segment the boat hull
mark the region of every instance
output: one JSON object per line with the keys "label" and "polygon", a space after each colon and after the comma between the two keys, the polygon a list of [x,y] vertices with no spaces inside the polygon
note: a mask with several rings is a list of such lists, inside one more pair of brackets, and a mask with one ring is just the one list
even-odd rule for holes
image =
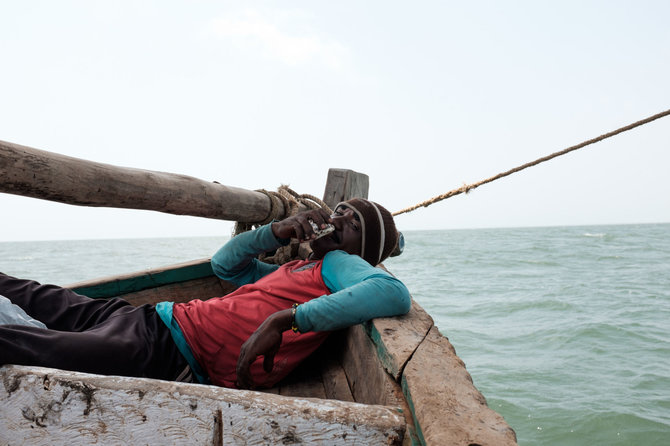
{"label": "boat hull", "polygon": [[[516,445],[516,434],[501,416],[489,408],[448,339],[441,334],[427,313],[413,300],[410,312],[400,317],[380,318],[336,332],[302,365],[274,388],[255,392],[137,378],[107,377],[50,369],[7,366],[0,368],[3,381],[0,440],[11,444],[40,432],[53,444],[73,438],[102,441],[117,437],[127,443],[145,442],[168,444],[183,443],[184,438],[197,439],[196,443],[233,444],[278,443],[341,444]],[[76,292],[96,298],[121,297],[136,305],[170,300],[177,302],[221,296],[235,289],[235,285],[216,278],[207,258],[192,262],[70,285]]]}

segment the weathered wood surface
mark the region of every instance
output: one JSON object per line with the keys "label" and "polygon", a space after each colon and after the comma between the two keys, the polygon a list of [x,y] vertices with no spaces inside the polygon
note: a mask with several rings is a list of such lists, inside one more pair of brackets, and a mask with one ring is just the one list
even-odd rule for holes
{"label": "weathered wood surface", "polygon": [[402,372],[407,362],[424,339],[433,325],[433,318],[412,299],[412,305],[408,314],[399,317],[374,319],[365,324],[366,331],[376,347],[377,354],[384,368],[395,380],[399,381]]}
{"label": "weathered wood surface", "polygon": [[307,396],[317,398],[326,399],[326,394],[321,373],[321,358],[319,354],[313,354],[299,365],[292,373],[279,383],[279,394],[286,396],[304,397]]}
{"label": "weathered wood surface", "polygon": [[186,282],[172,284],[130,293],[118,296],[135,306],[146,304],[154,305],[163,301],[169,301],[177,303],[184,303],[196,299],[206,300],[210,298],[223,296],[229,293],[233,289],[227,289],[223,288],[219,279],[215,277],[209,277]]}
{"label": "weathered wood surface", "polygon": [[323,358],[323,361],[321,373],[326,396],[325,398],[351,402],[355,401],[348,383],[346,374],[339,361],[332,358]]}
{"label": "weathered wood surface", "polygon": [[355,402],[348,383],[346,374],[339,360],[342,340],[344,335],[341,331],[332,334],[318,349],[295,370],[273,388],[269,389],[263,389],[259,391],[289,396],[295,396],[330,399],[351,402]]}
{"label": "weathered wood surface", "polygon": [[371,343],[362,326],[358,325],[348,329],[341,361],[347,375],[350,388],[356,401],[367,404],[398,405],[404,398],[397,384],[385,371],[376,355],[375,346]]}
{"label": "weathered wood surface", "polygon": [[360,403],[371,404],[387,405],[400,407],[404,415],[407,426],[405,440],[409,444],[414,444],[415,433],[414,420],[411,414],[411,409],[405,399],[400,386],[384,369],[376,353],[376,348],[367,335],[361,324],[347,329],[345,333],[344,342],[340,350],[340,360],[347,377],[354,400]]}
{"label": "weathered wood surface", "polygon": [[367,175],[346,169],[329,168],[323,201],[332,209],[340,202],[353,198],[359,197],[368,198],[369,178]]}
{"label": "weathered wood surface", "polygon": [[458,356],[448,339],[440,334],[437,327],[433,327],[405,367],[402,379],[402,386],[419,428],[418,434],[427,445],[462,445],[499,446],[516,445],[516,434],[499,414],[489,408],[483,395],[475,388],[462,360]]}
{"label": "weathered wood surface", "polygon": [[5,366],[0,368],[0,401],[0,444],[63,445],[86,444],[241,444],[245,445],[290,444],[400,444],[403,438],[404,418],[393,408],[335,401],[300,398],[190,384],[176,383],[138,378],[108,377],[36,367]]}
{"label": "weathered wood surface", "polygon": [[[440,334],[431,317],[413,300],[409,314],[398,317],[373,319],[363,325],[368,336],[364,338],[352,333],[355,344],[349,344],[351,358],[347,362],[350,366],[346,371],[360,377],[360,368],[371,370],[375,367],[368,359],[360,359],[355,356],[375,356],[378,368],[383,370],[398,383],[402,383],[403,400],[410,407],[406,412],[414,421],[408,420],[408,435],[415,435],[421,444],[434,445],[516,445],[516,435],[501,416],[489,408],[484,397],[474,386],[470,375],[447,338]],[[355,391],[356,401],[382,404],[390,400],[380,399],[390,387],[372,373],[368,373],[368,382],[372,384],[365,392]],[[367,362],[367,366],[351,365]],[[392,389],[391,395],[398,391]],[[365,353],[366,347],[371,353]],[[363,378],[354,378],[354,382]]]}
{"label": "weathered wood surface", "polygon": [[[187,215],[234,221],[255,222],[262,221],[270,215],[272,204],[270,198],[262,193],[205,181],[185,175],[122,167],[89,161],[6,142],[0,141],[0,192],[15,194],[75,205],[153,210],[178,215]],[[281,216],[285,213],[283,204],[279,203]]]}

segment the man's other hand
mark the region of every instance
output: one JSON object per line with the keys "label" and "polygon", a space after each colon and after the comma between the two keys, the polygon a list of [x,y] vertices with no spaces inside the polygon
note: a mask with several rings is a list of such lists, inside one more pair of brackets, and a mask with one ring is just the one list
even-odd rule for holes
{"label": "man's other hand", "polygon": [[251,364],[260,356],[264,356],[263,368],[267,373],[271,372],[274,366],[274,358],[281,345],[283,331],[290,330],[292,321],[291,309],[287,309],[275,313],[269,316],[256,330],[242,346],[238,360],[236,369],[237,377],[237,388],[250,389],[255,387],[250,371]]}

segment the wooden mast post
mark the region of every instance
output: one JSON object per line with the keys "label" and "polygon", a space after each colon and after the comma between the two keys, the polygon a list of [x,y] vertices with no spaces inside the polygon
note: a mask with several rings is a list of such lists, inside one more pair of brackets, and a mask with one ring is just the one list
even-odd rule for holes
{"label": "wooden mast post", "polygon": [[330,168],[328,173],[323,200],[332,210],[340,202],[353,198],[368,198],[369,180],[368,175],[360,173],[347,169]]}

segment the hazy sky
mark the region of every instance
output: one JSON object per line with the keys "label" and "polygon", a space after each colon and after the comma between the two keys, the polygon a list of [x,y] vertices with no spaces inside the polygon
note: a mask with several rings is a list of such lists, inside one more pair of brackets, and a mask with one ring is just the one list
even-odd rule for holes
{"label": "hazy sky", "polygon": [[[670,108],[670,2],[660,1],[461,2],[317,1],[289,2],[153,1],[0,1],[0,140],[110,164],[179,173],[238,187],[275,189],[284,182],[299,191],[322,196],[328,167],[350,168],[370,175],[370,197],[395,211]],[[400,229],[419,229],[658,222],[670,222],[670,116],[633,131],[397,219]],[[232,223],[128,210],[81,208],[0,193],[0,241],[229,234]]]}

